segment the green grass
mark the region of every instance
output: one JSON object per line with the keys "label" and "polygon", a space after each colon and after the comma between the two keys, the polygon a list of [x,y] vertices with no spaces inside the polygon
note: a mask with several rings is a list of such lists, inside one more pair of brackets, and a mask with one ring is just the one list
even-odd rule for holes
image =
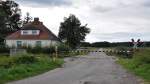
{"label": "green grass", "polygon": [[132,59],[119,58],[119,60],[117,62],[127,69],[132,72],[136,75],[141,77],[150,83],[150,49],[142,49],[136,52],[135,53]]}
{"label": "green grass", "polygon": [[[61,67],[61,65],[65,62],[61,59],[58,59],[54,62],[53,60],[46,56],[42,56],[38,57],[35,57],[39,60],[37,61],[32,63],[26,64],[21,63],[23,64],[14,64],[10,66],[12,67],[4,68],[5,67],[0,67],[0,84],[1,84],[11,81],[22,79],[28,77],[37,75],[45,72],[56,68]],[[0,59],[4,59],[3,58],[6,60],[6,57],[3,57],[1,58]],[[9,57],[8,59],[10,59]]]}

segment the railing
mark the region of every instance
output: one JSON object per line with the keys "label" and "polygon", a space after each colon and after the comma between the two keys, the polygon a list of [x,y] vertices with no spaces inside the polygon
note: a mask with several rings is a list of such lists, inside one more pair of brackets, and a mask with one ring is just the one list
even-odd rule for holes
{"label": "railing", "polygon": [[16,49],[10,49],[10,56],[14,56],[20,54],[26,54],[27,53],[25,49],[18,49],[14,48]]}

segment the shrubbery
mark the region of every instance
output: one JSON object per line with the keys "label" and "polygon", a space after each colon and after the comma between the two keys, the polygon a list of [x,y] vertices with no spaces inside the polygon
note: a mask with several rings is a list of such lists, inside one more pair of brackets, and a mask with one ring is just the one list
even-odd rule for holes
{"label": "shrubbery", "polygon": [[143,63],[150,64],[150,50],[148,49],[141,49],[143,50],[139,50],[139,51],[135,53],[133,58],[134,60],[143,64]]}
{"label": "shrubbery", "polygon": [[0,68],[8,68],[12,67],[12,66],[14,62],[14,61],[11,57],[7,57],[3,56],[5,57],[0,57]]}
{"label": "shrubbery", "polygon": [[34,56],[26,54],[27,55],[20,55],[13,57],[8,57],[4,56],[2,57],[1,55],[0,60],[0,84],[1,84],[5,83],[9,81],[21,79],[27,77],[33,76],[50,70],[54,69],[61,66],[64,62],[64,61],[60,59],[56,59],[54,62],[49,56],[46,55],[42,55]]}
{"label": "shrubbery", "polygon": [[[118,64],[119,63],[129,70],[133,72],[137,75],[142,77],[147,80],[149,80],[150,80],[150,56],[150,49],[140,49],[137,51],[135,51],[132,59],[127,59],[121,58],[118,60]],[[149,84],[150,83],[150,82],[148,83],[146,84]]]}
{"label": "shrubbery", "polygon": [[120,46],[119,46],[115,48],[114,49],[115,52],[107,52],[107,55],[114,55],[125,58],[132,58],[134,53],[133,54],[133,49],[131,48]]}
{"label": "shrubbery", "polygon": [[15,56],[14,63],[19,64],[30,64],[38,61],[36,57],[32,55],[29,55],[25,54],[27,55],[24,55],[16,57]]}
{"label": "shrubbery", "polygon": [[44,47],[44,48],[37,46],[35,47],[28,47],[24,49],[26,49],[28,53],[38,54],[42,53],[46,54],[50,54],[55,52],[55,48],[53,46],[49,47]]}
{"label": "shrubbery", "polygon": [[9,48],[4,45],[0,45],[0,53],[9,53]]}
{"label": "shrubbery", "polygon": [[[43,47],[35,46],[37,47],[27,47],[26,49],[28,53],[39,54],[39,53],[50,54],[55,53],[55,46],[45,47],[41,48]],[[63,44],[59,45],[58,46],[58,51],[59,53],[63,52],[67,52],[71,49],[69,47]]]}
{"label": "shrubbery", "polygon": [[25,54],[27,55],[21,55],[10,57],[4,57],[6,56],[0,57],[0,67],[5,68],[9,68],[15,65],[22,64],[30,64],[38,61],[36,57],[31,55]]}
{"label": "shrubbery", "polygon": [[61,44],[63,45],[59,45],[58,47],[58,51],[59,53],[63,52],[67,52],[71,50],[69,46],[65,45]]}
{"label": "shrubbery", "polygon": [[[38,46],[32,47],[30,46],[26,47],[24,46],[20,48],[25,49],[26,49],[28,53],[39,54],[41,53],[46,54],[50,54],[55,53],[55,46],[43,47]],[[61,45],[58,45],[58,51],[59,53],[63,52],[67,52],[71,49],[69,47],[63,44],[59,44]],[[10,48],[9,48],[4,45],[0,45],[0,53],[4,53],[9,54]]]}

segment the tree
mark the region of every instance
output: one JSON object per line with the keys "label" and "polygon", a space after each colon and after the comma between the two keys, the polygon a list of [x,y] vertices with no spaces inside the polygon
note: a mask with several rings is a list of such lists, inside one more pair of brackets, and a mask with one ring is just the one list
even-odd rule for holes
{"label": "tree", "polygon": [[[5,34],[7,32],[4,32],[8,30],[3,31],[4,29],[2,28],[6,28],[5,21],[4,20],[4,16],[3,18],[2,13],[0,13],[0,44],[2,44],[4,40]],[[1,10],[0,9],[0,11],[1,11]]]}
{"label": "tree", "polygon": [[110,47],[110,44],[112,44],[106,41],[103,42],[98,42],[92,43],[92,47]]}
{"label": "tree", "polygon": [[0,42],[3,42],[5,37],[9,34],[16,31],[20,29],[20,23],[21,25],[20,21],[21,11],[18,6],[18,4],[13,1],[9,0],[5,0],[7,1],[0,1]]}
{"label": "tree", "polygon": [[31,22],[32,18],[33,17],[31,17],[29,12],[27,12],[25,17],[23,21],[23,25],[27,24],[27,23]]}
{"label": "tree", "polygon": [[79,46],[84,47],[91,47],[91,43],[87,42],[81,42],[81,45]]}
{"label": "tree", "polygon": [[64,22],[61,23],[60,26],[58,37],[62,40],[65,41],[66,44],[72,48],[73,48],[77,47],[80,43],[80,42],[85,40],[85,36],[89,33],[90,33],[90,29],[88,27],[87,29],[87,24],[84,26],[82,26],[80,21],[76,16],[71,14],[68,18],[66,17],[64,18]]}

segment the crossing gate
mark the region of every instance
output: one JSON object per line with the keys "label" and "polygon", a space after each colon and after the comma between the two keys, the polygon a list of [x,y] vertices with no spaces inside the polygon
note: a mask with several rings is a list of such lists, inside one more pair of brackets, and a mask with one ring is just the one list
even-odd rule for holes
{"label": "crossing gate", "polygon": [[77,50],[75,51],[70,51],[73,52],[85,52],[94,53],[101,52],[108,53],[106,52],[110,53],[112,52],[113,53],[130,53],[132,51],[123,51],[111,50]]}

